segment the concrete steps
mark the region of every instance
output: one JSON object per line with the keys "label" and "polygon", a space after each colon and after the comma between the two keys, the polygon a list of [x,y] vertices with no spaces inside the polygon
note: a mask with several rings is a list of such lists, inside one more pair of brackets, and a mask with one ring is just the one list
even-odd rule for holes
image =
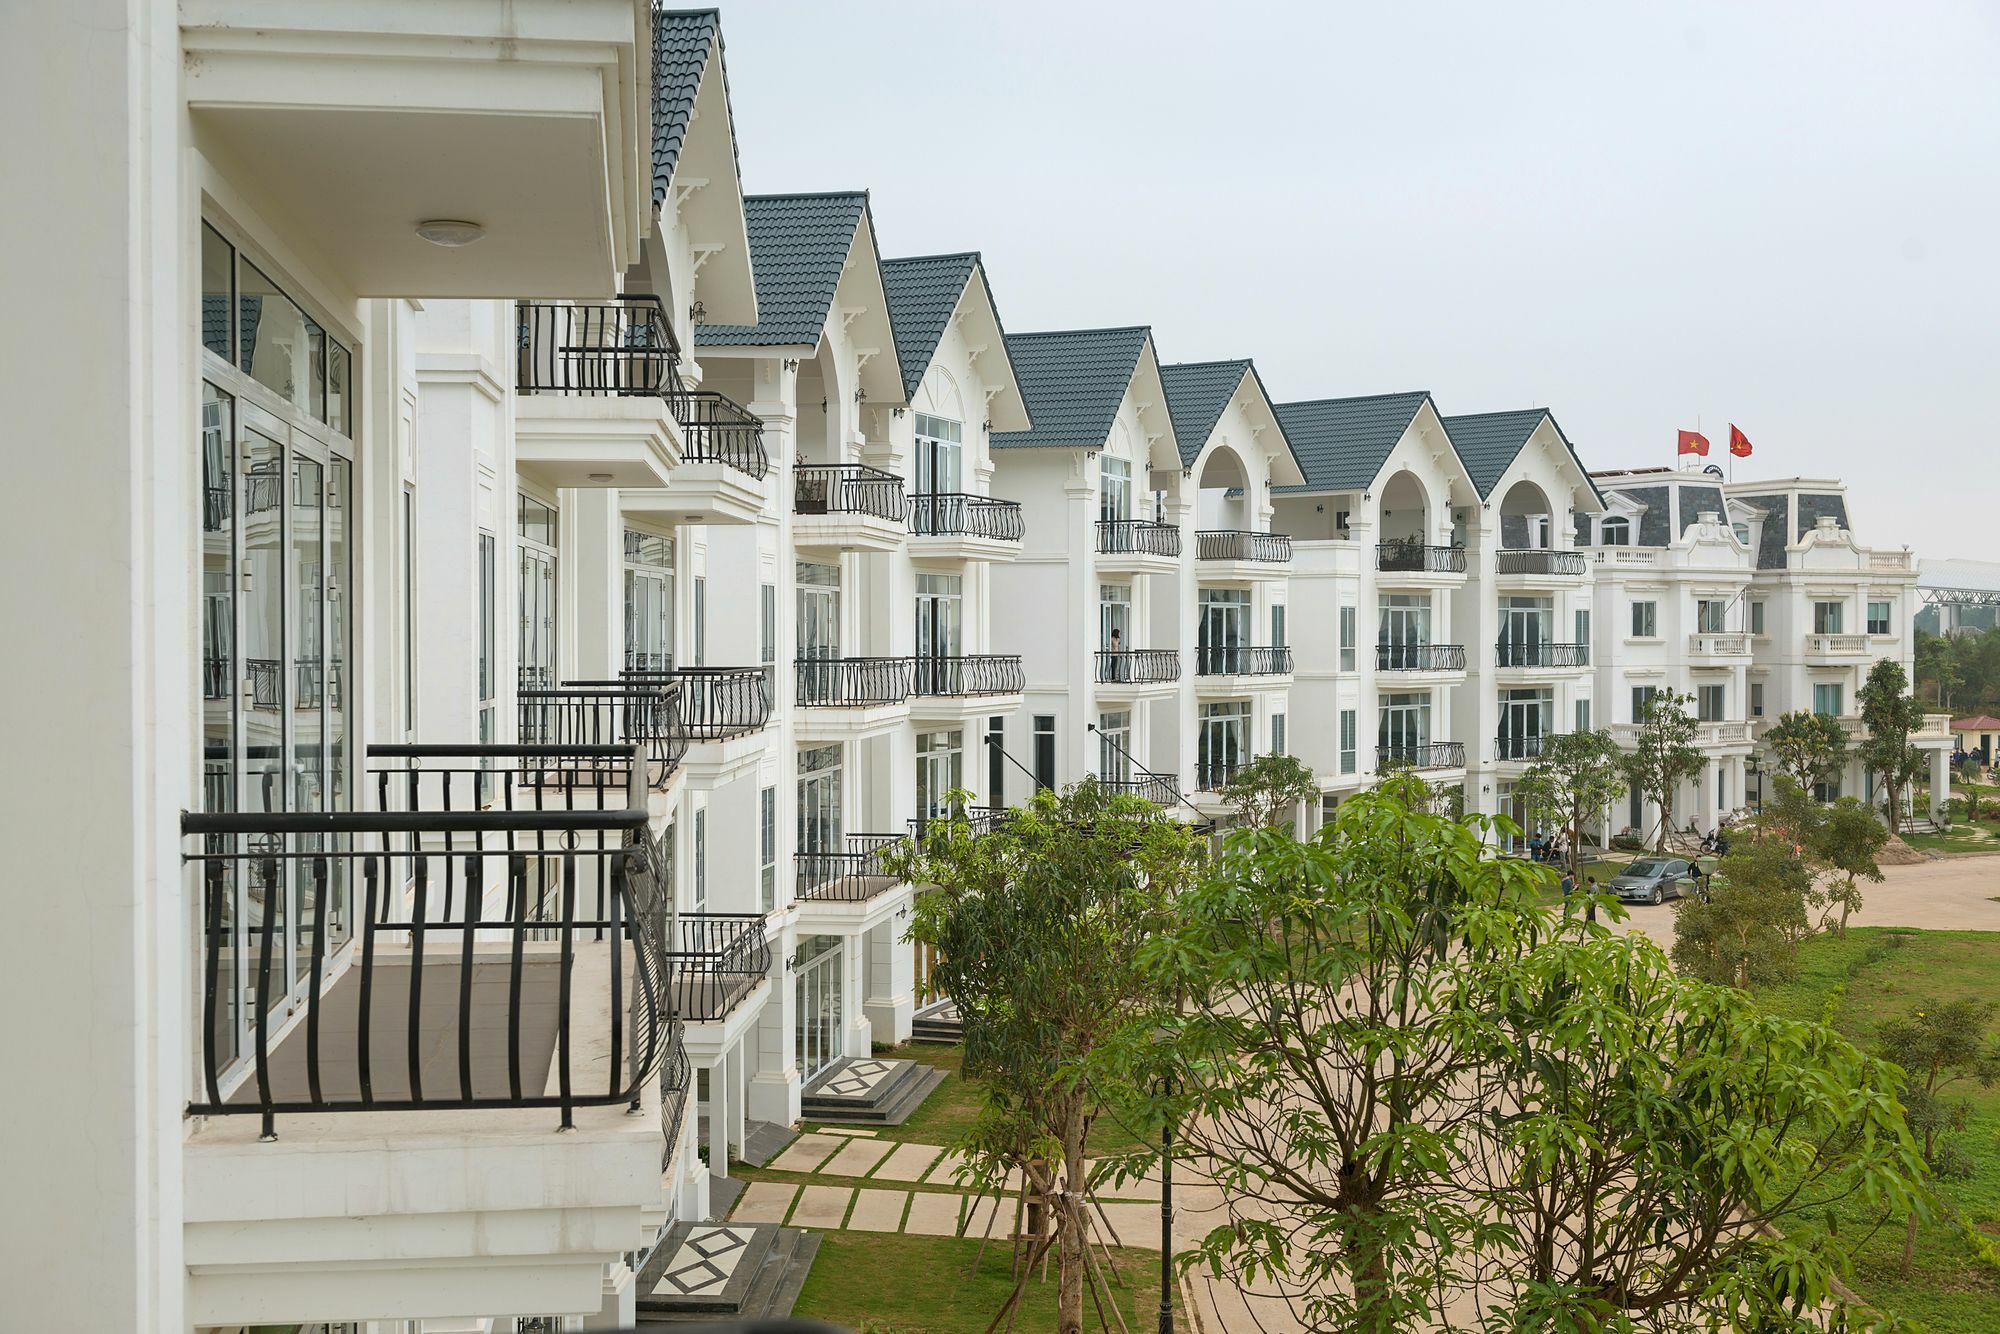
{"label": "concrete steps", "polygon": [[956,1007],[947,999],[918,1012],[913,1016],[912,1041],[949,1045],[963,1041],[963,1023]]}
{"label": "concrete steps", "polygon": [[637,1328],[662,1327],[729,1320],[781,1319],[790,1316],[821,1243],[815,1234],[768,1224],[678,1224],[673,1226],[640,1273],[636,1301]]}
{"label": "concrete steps", "polygon": [[801,1100],[802,1120],[818,1124],[901,1125],[945,1077],[945,1072],[913,1061],[897,1061],[893,1071],[861,1096],[834,1095],[827,1091],[829,1084],[839,1083],[840,1066],[805,1091]]}

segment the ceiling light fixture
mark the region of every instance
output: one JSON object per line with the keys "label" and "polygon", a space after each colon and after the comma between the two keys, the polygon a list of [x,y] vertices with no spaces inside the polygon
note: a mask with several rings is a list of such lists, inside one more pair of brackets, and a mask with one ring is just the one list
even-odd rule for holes
{"label": "ceiling light fixture", "polygon": [[604,472],[593,472],[588,475],[588,480],[593,483],[603,484],[613,481],[613,474]]}
{"label": "ceiling light fixture", "polygon": [[482,238],[486,231],[481,224],[463,220],[433,219],[419,222],[415,227],[416,233],[423,239],[442,247],[455,248],[466,246]]}

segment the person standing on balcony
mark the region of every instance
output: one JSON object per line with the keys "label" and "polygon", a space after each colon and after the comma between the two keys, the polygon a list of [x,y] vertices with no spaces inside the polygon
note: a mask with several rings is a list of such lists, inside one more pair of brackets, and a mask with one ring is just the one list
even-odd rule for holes
{"label": "person standing on balcony", "polygon": [[[1107,651],[1114,655],[1122,655],[1124,649],[1121,629],[1114,626],[1110,631]],[[1122,660],[1122,656],[1114,656],[1111,665],[1111,680],[1123,682],[1126,678],[1126,667]]]}

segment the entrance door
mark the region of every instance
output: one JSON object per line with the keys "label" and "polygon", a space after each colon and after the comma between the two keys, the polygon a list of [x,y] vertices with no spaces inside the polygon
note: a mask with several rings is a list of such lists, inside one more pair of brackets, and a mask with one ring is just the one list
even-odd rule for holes
{"label": "entrance door", "polygon": [[796,1004],[795,1057],[803,1082],[809,1084],[841,1058],[840,1039],[842,1024],[842,941],[836,936],[807,936],[801,941],[796,979]]}

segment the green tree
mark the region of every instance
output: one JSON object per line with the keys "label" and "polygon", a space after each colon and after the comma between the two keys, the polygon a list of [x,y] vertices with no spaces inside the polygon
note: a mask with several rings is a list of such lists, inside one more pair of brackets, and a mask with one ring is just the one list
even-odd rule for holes
{"label": "green tree", "polygon": [[1672,821],[1674,800],[1679,788],[1699,774],[1704,757],[1694,743],[1698,725],[1690,709],[1695,696],[1665,688],[1650,696],[1642,707],[1635,749],[1621,758],[1628,784],[1659,806],[1660,818],[1655,837],[1656,851],[1664,852]]}
{"label": "green tree", "polygon": [[1515,787],[1515,794],[1526,802],[1532,822],[1551,821],[1564,831],[1569,873],[1580,876],[1582,836],[1586,821],[1598,817],[1623,792],[1626,780],[1618,748],[1607,730],[1564,733],[1545,738],[1542,750]]}
{"label": "green tree", "polygon": [[1860,757],[1874,772],[1887,800],[1887,821],[1892,834],[1900,827],[1902,797],[1923,770],[1922,754],[1910,743],[1910,736],[1923,726],[1923,707],[1907,690],[1907,678],[1900,662],[1893,659],[1880,659],[1874,664],[1858,694],[1862,721],[1867,735],[1859,747]]}
{"label": "green tree", "polygon": [[1927,683],[1932,689],[1934,702],[1941,708],[1949,707],[1952,692],[1963,683],[1948,640],[1919,631],[1916,636],[1914,658],[1919,689]]}
{"label": "green tree", "polygon": [[1859,880],[1879,882],[1885,879],[1876,859],[1889,838],[1888,831],[1868,806],[1852,797],[1841,797],[1825,814],[1809,847],[1812,857],[1826,868],[1825,902],[1839,910],[1836,932],[1844,937],[1849,916],[1862,908]]}
{"label": "green tree", "polygon": [[1966,792],[1967,816],[1968,822],[1976,822],[1978,818],[1980,791],[1980,767],[1977,759],[1969,756],[1959,764],[1958,776]]}
{"label": "green tree", "polygon": [[1016,1306],[1031,1269],[1053,1248],[1059,1260],[1058,1329],[1066,1334],[1081,1330],[1086,1282],[1095,1296],[1104,1277],[1092,1260],[1084,1146],[1108,1093],[1091,1072],[1094,1055],[1135,1012],[1155,1009],[1157,982],[1137,966],[1141,945],[1168,924],[1171,897],[1191,879],[1204,854],[1201,842],[1185,824],[1161,818],[1151,804],[1083,781],[1059,795],[1043,790],[985,834],[974,834],[962,818],[935,821],[923,842],[887,857],[894,875],[936,887],[915,899],[908,936],[935,951],[935,978],[963,1015],[966,1070],[981,1079],[985,1105],[961,1142],[979,1187],[996,1190],[1010,1166],[1022,1169],[1031,1206],[1030,1251],[1007,1307]]}
{"label": "green tree", "polygon": [[1766,732],[1764,739],[1777,760],[1779,771],[1789,775],[1800,787],[1809,791],[1818,783],[1834,781],[1845,766],[1848,747],[1847,734],[1838,719],[1806,710],[1795,710],[1781,715]]}
{"label": "green tree", "polygon": [[[2000,1042],[1989,1040],[1987,1030],[2000,1002],[1963,997],[1949,1002],[1919,1001],[1907,1015],[1884,1021],[1877,1030],[1878,1047],[1882,1055],[1902,1068],[1909,1077],[1901,1095],[1923,1161],[1935,1176],[1961,1179],[1972,1174],[1973,1166],[1956,1139],[1968,1122],[1972,1106],[1965,1099],[1946,1097],[1946,1090],[1971,1078],[1987,1088],[2000,1080]],[[1910,1277],[1919,1218],[1913,1210],[1907,1218],[1902,1265],[1903,1277]]]}
{"label": "green tree", "polygon": [[1762,838],[1739,842],[1719,862],[1706,895],[1682,899],[1676,906],[1672,962],[1684,975],[1715,985],[1742,987],[1787,979],[1794,972],[1797,943],[1812,931],[1808,906],[1815,880],[1807,864],[1786,839]]}
{"label": "green tree", "polygon": [[1286,827],[1294,821],[1298,807],[1317,798],[1319,787],[1312,769],[1294,756],[1273,753],[1260,756],[1238,770],[1217,794],[1236,808],[1244,824],[1260,827]]}

